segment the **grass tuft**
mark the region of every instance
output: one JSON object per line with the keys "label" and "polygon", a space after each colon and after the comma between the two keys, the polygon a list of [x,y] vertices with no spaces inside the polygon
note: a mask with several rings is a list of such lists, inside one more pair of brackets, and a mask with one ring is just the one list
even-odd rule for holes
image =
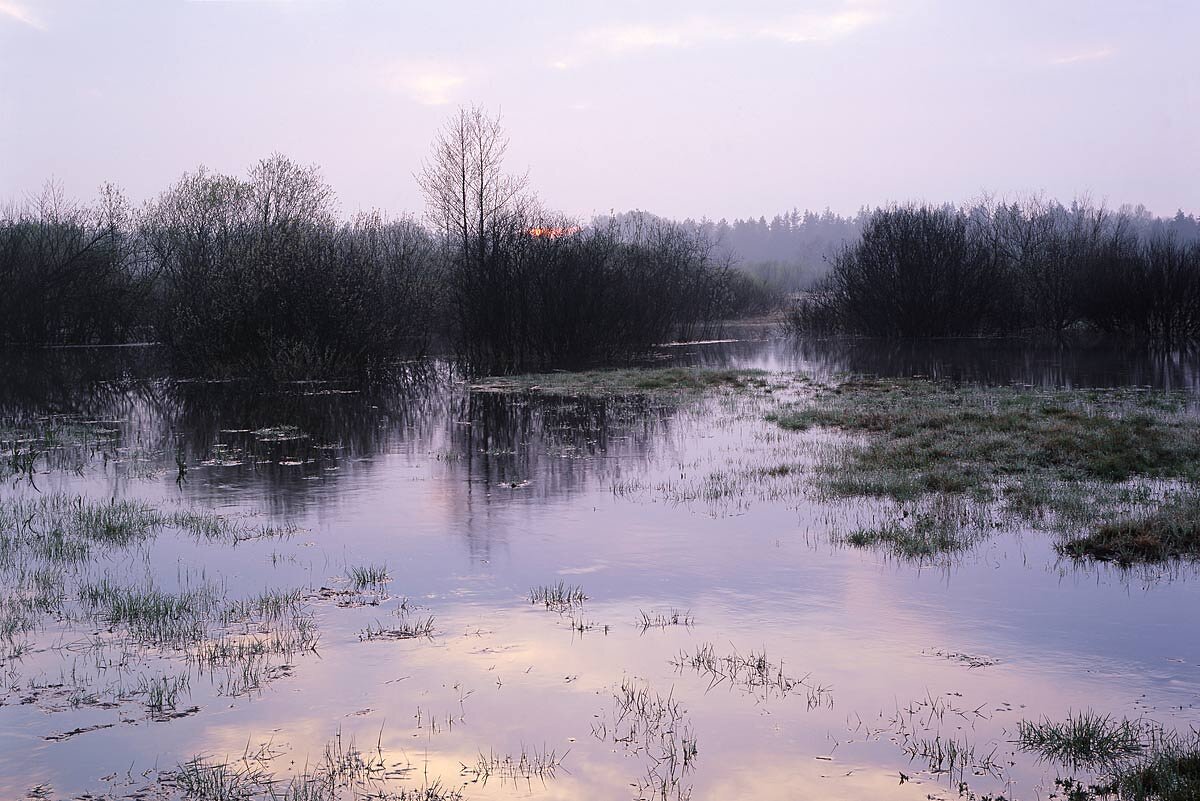
{"label": "grass tuft", "polygon": [[579,585],[569,585],[561,580],[556,585],[542,585],[531,589],[529,596],[530,603],[535,605],[540,604],[544,605],[546,609],[562,612],[581,606],[588,598]]}
{"label": "grass tuft", "polygon": [[1174,559],[1200,559],[1200,494],[1189,492],[1170,496],[1161,506],[1142,514],[1102,524],[1086,535],[1067,539],[1058,546],[1061,552],[1072,557],[1114,562],[1125,566],[1137,563],[1156,563]]}
{"label": "grass tuft", "polygon": [[1088,710],[1069,714],[1063,722],[1044,719],[1038,722],[1020,721],[1018,725],[1018,741],[1021,749],[1036,753],[1045,759],[1072,768],[1094,769],[1110,767],[1142,753],[1145,748],[1148,728],[1140,722],[1114,718]]}

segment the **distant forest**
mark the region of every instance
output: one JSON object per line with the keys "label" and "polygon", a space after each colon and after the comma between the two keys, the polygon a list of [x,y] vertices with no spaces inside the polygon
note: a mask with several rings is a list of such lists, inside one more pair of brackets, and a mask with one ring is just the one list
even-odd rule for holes
{"label": "distant forest", "polygon": [[[809,290],[827,274],[840,250],[858,239],[865,225],[878,210],[864,206],[852,216],[841,216],[826,209],[821,212],[795,209],[772,217],[721,219],[684,220],[682,224],[713,242],[721,251],[730,255],[740,270],[786,293]],[[1115,213],[1129,220],[1132,229],[1142,238],[1149,239],[1170,236],[1182,243],[1200,242],[1200,218],[1180,211],[1168,218],[1157,217],[1141,205],[1120,207]]]}
{"label": "distant forest", "polygon": [[851,217],[843,217],[826,209],[822,212],[792,210],[769,219],[763,217],[728,220],[688,219],[677,223],[714,244],[718,251],[731,259],[742,272],[781,292],[792,293],[808,289],[827,272],[830,261],[845,245],[858,237],[866,220],[870,218],[872,211],[865,207]]}

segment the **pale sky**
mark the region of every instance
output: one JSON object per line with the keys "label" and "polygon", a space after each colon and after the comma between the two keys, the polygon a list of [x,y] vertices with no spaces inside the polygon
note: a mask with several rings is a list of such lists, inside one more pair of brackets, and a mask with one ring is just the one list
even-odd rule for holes
{"label": "pale sky", "polygon": [[1113,205],[1142,202],[1159,214],[1200,210],[1200,6],[1198,0],[825,0],[821,2],[446,2],[374,2],[346,0],[62,0],[0,0],[0,200],[22,197],[54,176],[74,195],[90,198],[101,181],[118,182],[138,201],[152,196],[198,164],[237,174],[273,150],[322,167],[346,214],[369,207],[420,213],[423,203],[413,177],[439,124],[461,103],[500,109],[511,138],[510,167],[524,171],[546,205],[578,216],[637,208],[671,216],[769,216],[795,206],[851,212],[860,206],[907,200],[964,201],[984,193],[1042,193],[1065,200],[1084,193]]}

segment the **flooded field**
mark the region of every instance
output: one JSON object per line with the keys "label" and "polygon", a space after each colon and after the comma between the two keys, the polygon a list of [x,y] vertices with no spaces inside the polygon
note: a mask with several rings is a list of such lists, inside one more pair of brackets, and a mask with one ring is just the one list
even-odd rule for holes
{"label": "flooded field", "polygon": [[[1186,737],[1200,722],[1200,586],[1190,557],[1131,564],[1073,555],[1065,544],[1085,526],[1190,502],[1200,371],[1193,357],[1027,350],[971,341],[926,347],[749,340],[663,348],[663,369],[598,377],[468,381],[439,364],[371,390],[311,383],[266,393],[235,383],[167,382],[146,350],[44,352],[10,359],[0,404],[0,798],[849,799],[1054,798],[1108,778],[1114,753]],[[1007,410],[1022,441],[1036,435],[1067,452],[1106,419],[1126,448],[1104,464],[1065,457],[1015,473],[979,454],[946,453],[952,466],[871,463],[892,427],[853,416],[881,399],[906,413],[919,402]],[[1108,732],[1111,747],[1095,758],[1044,747],[1058,722]],[[1048,431],[1028,423],[1024,413],[1068,420]],[[911,376],[981,384],[964,393]],[[847,373],[899,379],[849,384]]]}

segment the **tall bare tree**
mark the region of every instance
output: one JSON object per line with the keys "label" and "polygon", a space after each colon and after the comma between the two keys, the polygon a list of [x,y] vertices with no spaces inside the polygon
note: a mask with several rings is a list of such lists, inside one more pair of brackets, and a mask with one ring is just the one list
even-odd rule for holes
{"label": "tall bare tree", "polygon": [[491,116],[481,107],[460,108],[437,133],[430,155],[416,179],[426,198],[428,217],[431,223],[457,251],[456,257],[465,263],[486,264],[496,247],[529,210],[530,199],[526,196],[527,176],[504,173],[503,162],[508,146],[508,138],[502,127],[500,115]]}

